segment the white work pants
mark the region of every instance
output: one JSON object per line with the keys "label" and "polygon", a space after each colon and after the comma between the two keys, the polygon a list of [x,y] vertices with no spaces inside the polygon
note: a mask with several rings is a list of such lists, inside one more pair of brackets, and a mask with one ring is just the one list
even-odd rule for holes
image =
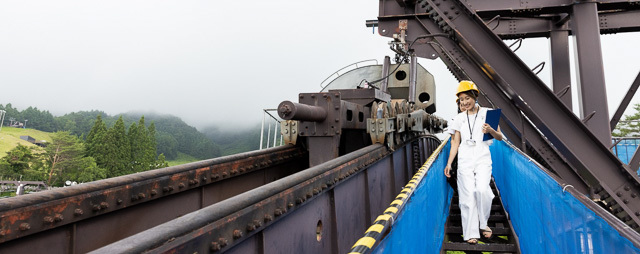
{"label": "white work pants", "polygon": [[459,162],[457,182],[458,186],[459,204],[461,215],[464,239],[465,241],[474,238],[480,238],[479,230],[487,228],[487,224],[490,214],[492,201],[494,195],[490,187],[492,168],[491,164],[484,163],[475,165],[464,165]]}

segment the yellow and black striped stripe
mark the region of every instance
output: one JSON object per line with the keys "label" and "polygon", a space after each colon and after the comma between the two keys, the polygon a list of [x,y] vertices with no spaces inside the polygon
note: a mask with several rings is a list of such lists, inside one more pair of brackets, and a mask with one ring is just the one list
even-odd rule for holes
{"label": "yellow and black striped stripe", "polygon": [[447,138],[430,156],[424,164],[406,185],[391,203],[389,207],[384,211],[382,215],[378,216],[374,222],[365,233],[363,237],[358,240],[353,246],[349,254],[361,254],[366,253],[371,250],[376,243],[382,238],[383,232],[391,226],[397,217],[398,213],[404,206],[426,174],[433,163],[440,153],[443,148],[448,142],[450,138]]}

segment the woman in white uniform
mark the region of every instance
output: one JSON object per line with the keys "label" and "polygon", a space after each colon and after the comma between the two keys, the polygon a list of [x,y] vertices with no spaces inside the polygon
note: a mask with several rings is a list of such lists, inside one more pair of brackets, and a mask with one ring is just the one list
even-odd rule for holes
{"label": "woman in white uniform", "polygon": [[464,240],[471,244],[476,244],[480,236],[480,230],[485,238],[491,238],[492,232],[487,224],[490,214],[491,205],[494,195],[490,187],[490,183],[492,171],[492,161],[489,146],[493,140],[483,141],[484,134],[488,133],[498,140],[502,140],[502,135],[499,128],[495,130],[485,122],[488,109],[476,105],[479,90],[472,81],[460,81],[456,95],[465,111],[455,116],[451,129],[455,130],[451,145],[451,151],[444,172],[446,176],[450,177],[451,164],[458,153],[458,177],[457,181]]}

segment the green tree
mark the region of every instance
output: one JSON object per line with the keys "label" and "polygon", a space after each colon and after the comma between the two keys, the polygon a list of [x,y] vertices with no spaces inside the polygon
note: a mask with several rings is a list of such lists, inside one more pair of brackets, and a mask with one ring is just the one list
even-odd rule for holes
{"label": "green tree", "polygon": [[172,160],[176,159],[178,150],[177,149],[177,140],[171,135],[167,133],[163,132],[159,132],[157,135],[157,152],[165,155],[167,159]]}
{"label": "green tree", "polygon": [[110,177],[125,175],[133,172],[131,165],[131,150],[129,142],[122,117],[121,115],[114,125],[107,132],[105,140],[105,156],[109,159],[105,161],[104,167],[107,171],[107,176]]}
{"label": "green tree", "polygon": [[105,165],[107,160],[109,159],[107,156],[106,141],[107,129],[106,125],[102,120],[101,115],[98,115],[92,128],[89,132],[86,137],[85,143],[86,143],[87,156],[94,158],[97,165],[101,166]]}
{"label": "green tree", "polygon": [[622,137],[636,137],[640,136],[640,104],[635,104],[634,107],[635,113],[632,115],[625,115],[624,120],[620,121],[614,130],[612,134],[613,136]]}
{"label": "green tree", "polygon": [[44,179],[45,174],[41,171],[42,165],[39,154],[29,147],[19,144],[8,152],[6,156],[0,159],[0,176],[4,179],[14,179],[33,180],[35,181]]}
{"label": "green tree", "polygon": [[83,143],[78,137],[67,132],[56,132],[51,136],[52,141],[45,149],[45,160],[48,170],[47,185],[52,186],[62,186],[64,181],[68,180],[72,181],[85,182],[106,178],[106,171],[98,167],[92,157],[85,157],[85,148]]}
{"label": "green tree", "polygon": [[168,163],[165,158],[164,154],[160,154],[157,159],[155,164],[155,168],[164,168],[169,166]]}

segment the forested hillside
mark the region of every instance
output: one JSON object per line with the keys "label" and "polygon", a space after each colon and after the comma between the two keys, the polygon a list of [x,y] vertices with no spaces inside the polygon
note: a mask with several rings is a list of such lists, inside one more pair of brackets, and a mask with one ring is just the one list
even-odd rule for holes
{"label": "forested hillside", "polygon": [[5,110],[6,114],[3,125],[8,126],[17,122],[24,124],[29,128],[49,132],[66,131],[83,139],[85,139],[95,122],[98,115],[100,115],[107,128],[113,126],[119,117],[122,116],[125,127],[129,127],[133,124],[137,122],[140,117],[144,116],[147,124],[154,122],[156,130],[157,150],[158,154],[164,154],[167,160],[174,160],[179,152],[192,156],[198,159],[207,159],[217,157],[222,154],[219,147],[210,139],[195,128],[183,122],[180,118],[168,115],[160,115],[149,113],[145,114],[139,113],[128,113],[116,116],[111,116],[102,111],[93,110],[69,113],[55,118],[49,111],[31,107],[20,111],[9,104],[4,105],[0,104],[0,110]]}
{"label": "forested hillside", "polygon": [[222,156],[255,150],[259,149],[260,137],[260,125],[257,124],[252,127],[247,128],[243,130],[237,130],[233,131],[227,130],[222,130],[218,127],[209,127],[202,130],[203,133],[220,147],[221,154]]}

